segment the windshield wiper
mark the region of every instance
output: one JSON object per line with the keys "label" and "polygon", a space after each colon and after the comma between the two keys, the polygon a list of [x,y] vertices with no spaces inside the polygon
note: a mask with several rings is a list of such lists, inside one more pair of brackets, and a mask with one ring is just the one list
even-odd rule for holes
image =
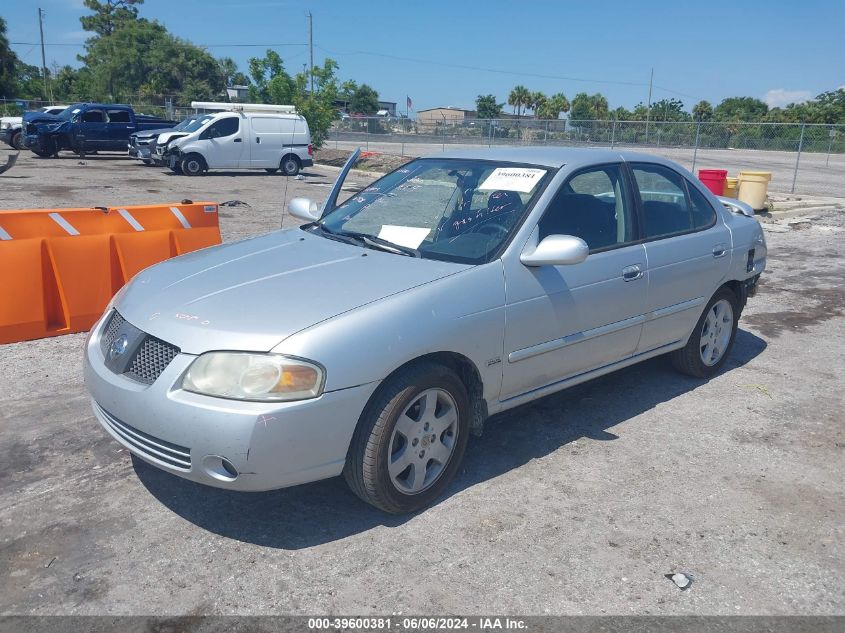
{"label": "windshield wiper", "polygon": [[347,236],[357,240],[373,248],[389,252],[420,258],[421,254],[419,250],[394,243],[379,237],[364,233],[343,231],[334,235]]}

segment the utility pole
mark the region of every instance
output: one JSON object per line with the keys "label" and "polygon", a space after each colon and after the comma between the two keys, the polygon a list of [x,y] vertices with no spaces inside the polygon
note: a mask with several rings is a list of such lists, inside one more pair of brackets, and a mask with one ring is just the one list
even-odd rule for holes
{"label": "utility pole", "polygon": [[646,145],[648,142],[649,129],[650,117],[650,109],[652,96],[653,78],[653,69],[652,67],[650,76],[648,96],[647,109],[646,134]]}
{"label": "utility pole", "polygon": [[310,60],[310,87],[312,96],[314,92],[313,55],[313,16],[310,10],[307,14],[309,21],[309,38]]}
{"label": "utility pole", "polygon": [[43,18],[45,14],[41,8],[38,8],[38,12],[40,35],[40,39],[42,62],[42,71],[44,83],[44,98],[49,100],[49,92],[47,72],[43,28]]}

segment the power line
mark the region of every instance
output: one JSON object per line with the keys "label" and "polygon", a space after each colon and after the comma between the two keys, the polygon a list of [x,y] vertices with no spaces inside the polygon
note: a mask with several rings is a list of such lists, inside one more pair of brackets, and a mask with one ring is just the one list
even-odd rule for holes
{"label": "power line", "polygon": [[[307,47],[308,43],[270,43],[266,44],[229,43],[225,44],[195,44],[195,46],[203,48],[219,48],[252,47]],[[84,43],[45,43],[45,46],[62,47],[74,47],[81,48],[87,45]],[[11,45],[32,46],[38,46],[39,42],[10,42]]]}

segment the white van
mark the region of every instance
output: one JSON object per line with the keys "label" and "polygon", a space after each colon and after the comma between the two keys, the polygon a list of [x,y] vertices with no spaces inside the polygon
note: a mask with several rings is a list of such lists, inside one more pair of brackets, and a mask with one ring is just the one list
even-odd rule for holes
{"label": "white van", "polygon": [[193,123],[181,131],[184,136],[174,138],[160,149],[162,156],[173,171],[192,176],[201,175],[211,169],[263,169],[269,173],[280,171],[285,175],[294,176],[303,168],[313,166],[313,152],[309,128],[306,120],[291,106],[282,106],[258,104],[238,104],[207,102],[192,102],[192,107],[199,109],[226,109],[222,111],[199,116]]}

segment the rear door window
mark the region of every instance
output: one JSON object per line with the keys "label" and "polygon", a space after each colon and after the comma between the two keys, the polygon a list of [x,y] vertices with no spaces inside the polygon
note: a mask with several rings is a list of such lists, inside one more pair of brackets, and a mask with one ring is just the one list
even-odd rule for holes
{"label": "rear door window", "polygon": [[714,224],[716,220],[716,212],[701,192],[691,183],[687,182],[687,187],[690,198],[692,216],[695,229],[699,229],[708,228]]}
{"label": "rear door window", "polygon": [[639,163],[630,165],[639,191],[643,213],[643,234],[646,239],[653,239],[692,231],[696,228],[691,207],[689,202],[683,177],[672,170],[660,165]]}
{"label": "rear door window", "polygon": [[108,116],[110,123],[130,123],[130,116],[128,110],[108,110]]}

